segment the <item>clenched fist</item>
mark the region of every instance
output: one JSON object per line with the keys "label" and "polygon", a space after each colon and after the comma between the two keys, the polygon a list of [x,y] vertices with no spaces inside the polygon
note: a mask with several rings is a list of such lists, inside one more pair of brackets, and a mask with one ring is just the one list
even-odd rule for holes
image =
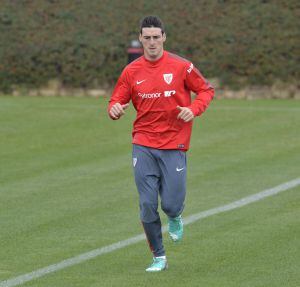
{"label": "clenched fist", "polygon": [[186,107],[177,106],[177,109],[180,111],[177,117],[177,119],[181,119],[186,122],[188,122],[192,120],[193,120],[194,116],[194,115],[190,108]]}
{"label": "clenched fist", "polygon": [[129,106],[129,103],[123,105],[119,103],[117,103],[113,105],[110,110],[109,113],[112,118],[116,120],[120,118],[121,116],[125,114],[125,108],[126,110]]}

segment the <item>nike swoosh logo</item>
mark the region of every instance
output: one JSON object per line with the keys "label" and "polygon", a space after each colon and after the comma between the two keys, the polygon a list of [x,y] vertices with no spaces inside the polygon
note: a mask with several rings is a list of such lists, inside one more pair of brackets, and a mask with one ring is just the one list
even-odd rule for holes
{"label": "nike swoosh logo", "polygon": [[145,81],[147,80],[145,78],[144,80],[138,81],[136,81],[137,86],[138,85],[144,82]]}
{"label": "nike swoosh logo", "polygon": [[183,170],[185,168],[178,168],[177,166],[176,171],[178,172]]}

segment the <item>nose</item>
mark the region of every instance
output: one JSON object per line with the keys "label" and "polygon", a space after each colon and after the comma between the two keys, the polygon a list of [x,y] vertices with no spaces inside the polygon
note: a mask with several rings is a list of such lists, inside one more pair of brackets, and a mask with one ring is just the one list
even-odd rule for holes
{"label": "nose", "polygon": [[151,37],[150,39],[150,43],[151,45],[154,44],[155,40],[154,42],[154,38]]}

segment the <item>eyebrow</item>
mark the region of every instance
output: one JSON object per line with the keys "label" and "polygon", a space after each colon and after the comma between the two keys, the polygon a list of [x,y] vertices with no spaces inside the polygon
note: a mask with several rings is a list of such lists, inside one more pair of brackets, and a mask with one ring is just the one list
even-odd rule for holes
{"label": "eyebrow", "polygon": [[157,38],[163,36],[159,34],[160,35],[153,35],[151,36],[147,35],[143,35],[144,38],[152,38],[150,37]]}

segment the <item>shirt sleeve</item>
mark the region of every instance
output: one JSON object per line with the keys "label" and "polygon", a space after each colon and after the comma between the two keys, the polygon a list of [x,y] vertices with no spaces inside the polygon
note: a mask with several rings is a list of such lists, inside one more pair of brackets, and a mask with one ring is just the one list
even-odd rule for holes
{"label": "shirt sleeve", "polygon": [[118,80],[110,98],[107,111],[110,116],[109,112],[111,108],[114,104],[119,103],[122,105],[126,104],[130,101],[131,97],[131,92],[130,77],[127,70],[125,68],[122,73]]}
{"label": "shirt sleeve", "polygon": [[214,89],[211,85],[202,75],[198,69],[194,67],[192,63],[190,63],[190,65],[186,68],[186,72],[185,83],[186,87],[195,93],[196,93],[196,97],[192,103],[189,107],[192,111],[195,116],[200,116],[207,108],[214,96]]}

